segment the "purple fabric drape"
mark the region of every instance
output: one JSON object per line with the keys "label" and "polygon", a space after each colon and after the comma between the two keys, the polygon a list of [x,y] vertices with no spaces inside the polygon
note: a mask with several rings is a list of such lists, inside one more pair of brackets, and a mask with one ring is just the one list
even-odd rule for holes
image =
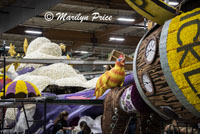
{"label": "purple fabric drape", "polygon": [[23,69],[19,71],[17,71],[18,76],[19,75],[22,75],[26,73],[31,72],[35,70],[33,67],[28,67]]}
{"label": "purple fabric drape", "polygon": [[141,97],[137,89],[135,84],[134,83],[132,87],[131,98],[132,102],[136,109],[141,113],[147,113],[151,111],[151,109],[149,107],[144,101]]}

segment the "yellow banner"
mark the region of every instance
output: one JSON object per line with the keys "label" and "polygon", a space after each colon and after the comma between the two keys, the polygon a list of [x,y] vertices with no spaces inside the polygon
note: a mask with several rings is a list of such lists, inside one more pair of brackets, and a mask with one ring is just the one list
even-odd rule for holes
{"label": "yellow banner", "polygon": [[200,8],[198,8],[190,12],[185,13],[174,18],[172,20],[169,26],[168,32],[167,45],[167,53],[168,63],[174,79],[177,85],[189,102],[191,104],[200,112]]}

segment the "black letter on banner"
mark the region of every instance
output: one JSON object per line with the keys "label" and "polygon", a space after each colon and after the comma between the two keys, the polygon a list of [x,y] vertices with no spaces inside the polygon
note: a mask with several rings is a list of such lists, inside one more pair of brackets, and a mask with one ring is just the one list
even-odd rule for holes
{"label": "black letter on banner", "polygon": [[182,21],[186,19],[190,18],[199,14],[200,14],[200,11],[196,11],[196,12],[189,14],[185,16],[181,17],[180,21]]}
{"label": "black letter on banner", "polygon": [[142,5],[138,5],[135,1],[136,0],[129,0],[132,2],[139,8],[145,12],[146,13],[153,17],[155,16],[145,10],[144,7],[145,9],[147,2],[146,4],[145,0],[140,0],[143,2]]}
{"label": "black letter on banner", "polygon": [[[193,70],[189,72],[184,73],[184,75],[186,79],[186,80],[194,92],[197,93],[197,91],[193,85],[192,84],[190,80],[189,81],[189,76],[195,75],[196,74],[200,74],[200,68]],[[200,98],[200,94],[196,95]]]}
{"label": "black letter on banner", "polygon": [[[200,42],[194,42],[197,41],[200,34],[200,20],[196,19],[194,20],[193,20],[183,24],[180,28],[177,35],[177,40],[178,42],[182,47],[177,48],[177,52],[184,51],[185,51],[179,63],[180,66],[180,68],[186,56],[189,51],[193,54],[193,56],[199,60],[200,62],[200,56],[194,51],[193,47],[199,45],[200,45]],[[195,25],[193,24],[197,24],[197,33],[193,39],[194,43],[183,46],[182,46],[183,44],[180,38],[180,34],[183,29],[191,25]]]}

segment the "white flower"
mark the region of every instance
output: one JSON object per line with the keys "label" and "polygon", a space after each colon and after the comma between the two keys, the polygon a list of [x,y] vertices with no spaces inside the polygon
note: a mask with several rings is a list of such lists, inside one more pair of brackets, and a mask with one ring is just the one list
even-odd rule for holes
{"label": "white flower", "polygon": [[30,43],[27,49],[27,54],[26,52],[27,55],[37,50],[42,44],[46,43],[50,43],[51,41],[48,39],[44,37],[39,37],[37,38]]}

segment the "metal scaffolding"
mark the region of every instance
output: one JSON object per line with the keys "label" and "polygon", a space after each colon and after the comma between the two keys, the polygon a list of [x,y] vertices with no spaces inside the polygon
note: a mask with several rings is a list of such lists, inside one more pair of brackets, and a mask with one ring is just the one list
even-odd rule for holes
{"label": "metal scaffolding", "polygon": [[[3,110],[4,111],[5,108],[13,108],[14,106],[17,107],[22,107],[25,117],[27,126],[28,128],[28,133],[31,134],[30,129],[28,122],[32,122],[34,121],[29,121],[26,114],[26,110],[24,106],[26,104],[37,104],[39,103],[44,104],[44,120],[42,120],[44,123],[44,134],[46,134],[46,106],[48,102],[48,104],[67,105],[89,105],[102,106],[103,104],[103,100],[95,100],[97,99],[92,100],[88,100],[76,99],[70,100],[60,99],[56,99],[56,97],[43,97],[25,98],[21,99],[17,98],[9,99],[5,99],[5,91],[4,89],[3,92],[3,97],[4,99],[0,99],[0,108],[3,108]],[[5,90],[6,81],[6,63],[11,63],[15,62],[24,63],[45,64],[62,63],[64,63],[76,65],[111,65],[116,63],[112,61],[79,61],[75,60],[57,59],[22,59],[10,58],[6,59],[6,47],[5,49],[6,44],[4,40],[2,49],[0,49],[1,53],[2,56],[3,54],[3,58],[0,58],[0,62],[3,62],[4,78],[4,88]],[[3,134],[4,126],[4,121],[5,113],[3,112],[2,113],[1,129],[0,134],[2,133]],[[128,63],[126,64],[132,64],[132,62]]]}
{"label": "metal scaffolding", "polygon": [[[64,105],[88,105],[103,106],[103,100],[97,100],[95,99],[91,100],[73,99],[69,100],[61,99],[56,99],[56,97],[36,97],[34,98],[15,99],[4,99],[0,100],[0,108],[13,108],[14,106],[17,107],[22,107],[25,117],[26,122],[28,129],[28,133],[31,134],[30,129],[28,122],[31,122],[42,121],[44,125],[44,134],[46,134],[46,108],[47,104]],[[42,120],[32,120],[34,121],[28,120],[26,113],[26,110],[24,106],[26,104],[40,104],[44,104],[44,119]],[[2,131],[4,130],[4,126],[2,124]]]}
{"label": "metal scaffolding", "polygon": [[[21,59],[11,58],[7,58],[6,61],[8,63],[18,62],[19,63],[25,63],[40,64],[48,64],[59,63],[63,63],[75,65],[114,65],[115,63],[115,61],[99,61],[101,60],[92,61],[76,60],[59,59]],[[126,65],[131,65],[134,63],[132,62],[126,62]],[[3,59],[0,59],[0,62],[3,62]]]}
{"label": "metal scaffolding", "polygon": [[[5,89],[6,83],[6,70],[5,72],[6,68],[6,42],[4,41],[2,46],[3,46],[0,51],[0,54],[3,55],[3,66],[4,72],[3,75],[4,73],[3,82],[3,89]],[[1,126],[1,129],[5,128],[4,127],[4,120],[5,114],[4,113],[5,109],[3,107],[2,112],[3,110],[2,115],[1,125],[0,123]],[[5,97],[5,90],[4,90],[0,91],[1,92],[3,92],[3,97]]]}

